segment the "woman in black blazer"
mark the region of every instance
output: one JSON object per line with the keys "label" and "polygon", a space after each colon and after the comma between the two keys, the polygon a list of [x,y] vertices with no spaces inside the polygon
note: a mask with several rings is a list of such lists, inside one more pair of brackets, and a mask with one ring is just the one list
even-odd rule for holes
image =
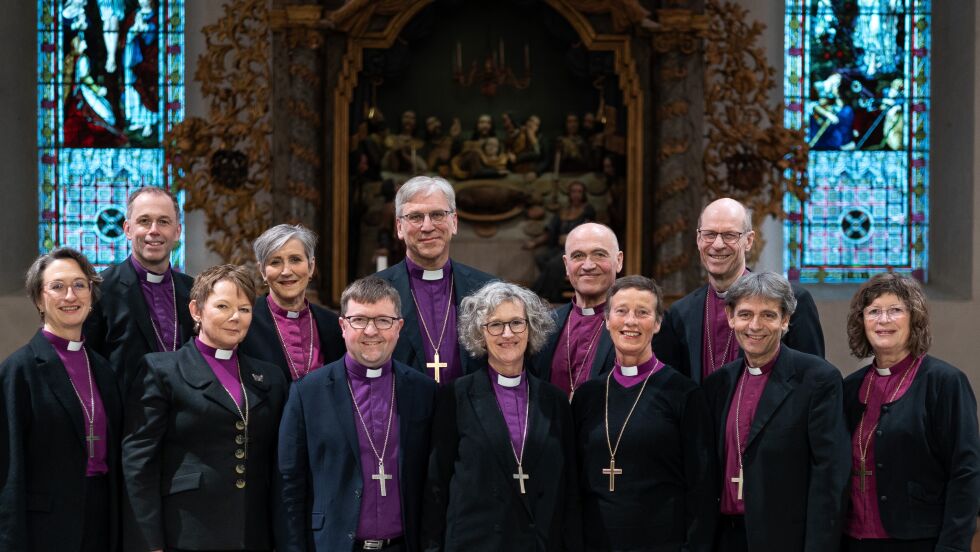
{"label": "woman in black blazer", "polygon": [[346,351],[337,314],[306,300],[306,290],[315,269],[314,255],[317,238],[313,232],[299,225],[280,224],[266,231],[252,243],[260,273],[269,290],[268,295],[258,297],[254,305],[253,319],[245,340],[240,347],[244,354],[278,365],[289,382],[300,378],[317,368],[341,358]]}
{"label": "woman in black blazer", "polygon": [[844,527],[844,549],[852,551],[899,551],[970,550],[980,503],[980,437],[978,433],[976,401],[968,379],[959,369],[927,354],[931,341],[929,314],[922,288],[911,277],[885,272],[869,279],[852,298],[847,321],[847,332],[851,353],[858,358],[874,357],[872,363],[844,379],[844,405],[852,438],[852,469],[849,510]]}
{"label": "woman in black blazer", "polygon": [[236,349],[248,330],[255,293],[248,270],[227,264],[205,270],[194,281],[189,308],[200,334],[176,352],[146,354],[126,403],[126,429],[122,448],[128,512],[124,518],[125,551],[142,552],[161,550],[272,550],[272,487],[278,426],[286,394],[286,381],[277,366],[240,354]]}
{"label": "woman in black blazer", "polygon": [[529,290],[509,283],[491,282],[461,302],[458,338],[473,356],[486,354],[488,367],[459,378],[442,390],[433,419],[432,446],[423,509],[423,547],[428,550],[464,551],[477,550],[577,550],[581,548],[581,523],[574,453],[574,437],[569,406],[564,394],[548,383],[526,375],[526,352],[539,350],[554,325],[547,305]]}
{"label": "woman in black blazer", "polygon": [[73,249],[59,248],[35,260],[27,273],[26,288],[41,317],[42,327],[29,342],[0,364],[0,550],[21,551],[69,550],[87,552],[118,551],[118,460],[122,405],[116,380],[106,360],[86,347],[82,338],[83,321],[89,315],[100,279],[86,257]]}

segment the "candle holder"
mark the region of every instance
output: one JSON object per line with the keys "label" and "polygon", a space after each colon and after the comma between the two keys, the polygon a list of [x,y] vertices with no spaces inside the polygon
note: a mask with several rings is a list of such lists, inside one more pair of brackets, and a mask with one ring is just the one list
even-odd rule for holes
{"label": "candle holder", "polygon": [[461,45],[458,41],[452,57],[452,79],[459,86],[467,88],[475,84],[479,86],[481,94],[490,97],[495,96],[499,87],[510,86],[518,90],[526,89],[531,84],[530,54],[528,45],[524,44],[524,71],[522,77],[517,77],[513,70],[506,64],[506,57],[504,41],[500,38],[497,50],[486,54],[481,63],[476,60],[472,61],[468,72],[464,72],[464,65]]}

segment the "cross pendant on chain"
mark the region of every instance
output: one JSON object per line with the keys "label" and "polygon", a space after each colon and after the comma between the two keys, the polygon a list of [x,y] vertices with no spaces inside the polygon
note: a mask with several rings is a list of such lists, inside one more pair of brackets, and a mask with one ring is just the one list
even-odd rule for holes
{"label": "cross pendant on chain", "polygon": [[89,458],[94,458],[95,454],[95,441],[101,440],[101,438],[95,434],[94,427],[94,423],[89,423],[89,431],[85,439],[87,441],[89,456]]}
{"label": "cross pendant on chain", "polygon": [[861,458],[860,461],[860,469],[854,474],[860,477],[860,492],[866,492],[866,476],[872,475],[874,473],[867,469],[866,466],[865,459]]}
{"label": "cross pendant on chain", "polygon": [[378,472],[370,477],[375,480],[379,481],[380,486],[381,490],[381,497],[387,497],[386,486],[386,481],[392,479],[392,475],[385,472],[383,463],[379,461],[378,468]]}
{"label": "cross pendant on chain", "polygon": [[433,369],[434,373],[434,378],[437,383],[441,383],[440,374],[441,368],[445,368],[448,367],[448,363],[440,362],[440,356],[438,350],[435,350],[433,361],[426,363],[426,368]]}
{"label": "cross pendant on chain", "polygon": [[737,485],[737,500],[743,500],[743,471],[740,467],[737,477],[733,477],[729,480],[733,483]]}
{"label": "cross pendant on chain", "polygon": [[513,474],[513,478],[519,482],[520,490],[520,494],[526,494],[525,484],[525,480],[529,480],[529,475],[524,472],[521,464],[518,464],[517,473]]}
{"label": "cross pendant on chain", "polygon": [[602,471],[603,475],[609,475],[609,491],[614,493],[615,489],[615,476],[623,473],[622,469],[616,468],[615,459],[611,457],[610,460],[609,468],[603,468]]}

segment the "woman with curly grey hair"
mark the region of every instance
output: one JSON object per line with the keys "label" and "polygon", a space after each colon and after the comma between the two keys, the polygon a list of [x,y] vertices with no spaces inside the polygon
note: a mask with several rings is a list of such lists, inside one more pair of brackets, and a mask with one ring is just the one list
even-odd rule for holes
{"label": "woman with curly grey hair", "polygon": [[443,550],[576,550],[581,548],[580,510],[577,485],[573,429],[568,401],[563,393],[549,383],[528,376],[525,368],[529,353],[537,352],[555,327],[548,305],[526,288],[503,282],[491,282],[462,301],[459,316],[459,341],[472,356],[486,356],[486,367],[456,380],[441,393],[434,418],[429,470],[423,514],[424,548]]}
{"label": "woman with curly grey hair", "polygon": [[929,314],[922,288],[911,277],[883,272],[865,282],[851,300],[847,321],[847,334],[852,354],[859,359],[873,356],[872,363],[844,379],[844,407],[852,437],[852,468],[849,511],[844,527],[844,549],[851,551],[896,551],[969,550],[976,526],[976,515],[980,501],[980,437],[978,433],[976,400],[968,379],[960,370],[927,354],[931,341]]}

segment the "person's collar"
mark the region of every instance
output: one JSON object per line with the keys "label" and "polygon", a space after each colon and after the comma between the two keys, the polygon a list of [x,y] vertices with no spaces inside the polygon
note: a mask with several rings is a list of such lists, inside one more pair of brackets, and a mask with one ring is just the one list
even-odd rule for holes
{"label": "person's collar", "polygon": [[171,269],[168,264],[168,269],[161,274],[159,274],[152,272],[142,266],[134,256],[130,255],[129,258],[136,273],[140,281],[145,281],[152,284],[156,284],[168,282],[172,279]]}
{"label": "person's collar", "polygon": [[373,379],[380,377],[385,373],[392,369],[392,362],[391,358],[379,366],[375,367],[368,367],[363,365],[353,358],[350,353],[346,353],[344,358],[346,367],[349,373],[360,378]]}
{"label": "person's collar", "polygon": [[573,309],[578,315],[582,316],[589,317],[597,315],[602,316],[604,312],[605,302],[589,307],[580,307],[576,302],[572,302]]}
{"label": "person's collar", "polygon": [[433,281],[442,280],[447,274],[451,274],[451,260],[447,260],[443,267],[433,270],[427,270],[406,257],[405,260],[409,273],[413,278],[428,281]]}
{"label": "person's collar", "polygon": [[293,319],[300,318],[309,309],[309,305],[308,301],[304,299],[304,307],[298,311],[292,311],[285,309],[278,305],[270,293],[267,297],[267,303],[271,312],[278,316]]}
{"label": "person's collar", "polygon": [[84,338],[77,341],[64,338],[57,335],[43,328],[42,332],[45,337],[55,348],[63,351],[76,352],[82,349],[84,342]]}
{"label": "person's collar", "polygon": [[915,359],[910,352],[903,359],[891,366],[886,368],[882,368],[878,366],[877,358],[873,362],[874,368],[879,376],[886,377],[896,374],[901,374],[906,370],[910,368]]}
{"label": "person's collar", "polygon": [[201,341],[200,336],[195,339],[195,345],[201,353],[221,361],[226,361],[232,359],[235,355],[237,349],[221,349],[213,347]]}
{"label": "person's collar", "polygon": [[728,290],[738,279],[747,274],[751,271],[745,266],[741,274],[725,284],[724,289],[720,289],[718,283],[709,277],[708,284],[709,289],[713,292],[718,299],[724,300]]}
{"label": "person's collar", "polygon": [[747,359],[745,359],[745,366],[750,375],[755,376],[759,376],[770,373],[774,365],[778,359],[781,351],[781,344],[771,359],[761,366],[755,367],[750,365]]}

